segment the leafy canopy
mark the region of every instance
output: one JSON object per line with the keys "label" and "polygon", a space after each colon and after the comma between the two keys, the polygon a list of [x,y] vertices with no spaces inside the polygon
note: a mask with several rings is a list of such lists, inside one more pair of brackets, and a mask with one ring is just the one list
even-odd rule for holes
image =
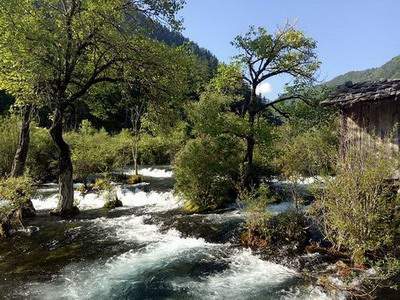
{"label": "leafy canopy", "polygon": [[277,30],[275,33],[269,33],[265,28],[261,28],[250,27],[249,31],[242,35],[238,35],[232,43],[241,53],[236,56],[236,60],[247,68],[245,80],[252,85],[256,86],[267,79],[277,75],[286,74],[296,77],[298,80],[303,79],[311,79],[318,68],[320,64],[315,51],[316,47],[316,42],[312,39],[307,37],[303,32],[298,30],[293,26],[289,24]]}
{"label": "leafy canopy", "polygon": [[92,86],[102,83],[119,81],[121,67],[126,64],[135,65],[138,70],[143,70],[155,59],[147,60],[153,44],[147,42],[140,33],[139,25],[131,15],[139,13],[155,20],[163,19],[176,25],[173,21],[176,10],[180,8],[184,1],[177,0],[158,1],[154,0],[136,0],[132,1],[120,0],[21,0],[0,0],[0,8],[3,12],[0,17],[0,89],[6,90],[20,101],[31,103],[40,99],[40,103],[50,107],[58,107],[63,108],[74,103],[78,99],[88,93]]}

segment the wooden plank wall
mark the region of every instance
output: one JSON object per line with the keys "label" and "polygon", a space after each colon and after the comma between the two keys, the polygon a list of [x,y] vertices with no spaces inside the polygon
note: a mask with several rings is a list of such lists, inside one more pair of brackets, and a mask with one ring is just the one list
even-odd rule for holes
{"label": "wooden plank wall", "polygon": [[367,103],[360,103],[347,107],[342,110],[341,127],[341,150],[342,154],[346,153],[350,147],[362,151],[364,147],[373,148],[383,144],[387,149],[394,153],[398,153],[400,148],[400,130],[397,128],[400,123],[400,104],[395,101],[383,101]]}

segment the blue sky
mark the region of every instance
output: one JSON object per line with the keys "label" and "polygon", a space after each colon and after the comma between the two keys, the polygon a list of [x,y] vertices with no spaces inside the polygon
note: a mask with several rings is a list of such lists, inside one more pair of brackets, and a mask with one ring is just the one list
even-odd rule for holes
{"label": "blue sky", "polygon": [[[187,4],[180,14],[184,19],[184,35],[211,51],[222,61],[229,62],[236,50],[229,44],[237,34],[246,32],[250,25],[263,26],[273,31],[288,20],[296,23],[298,28],[318,42],[318,52],[322,65],[319,75],[319,80],[327,80],[351,70],[360,70],[372,67],[380,66],[395,56],[400,55],[400,0],[234,0],[187,0]],[[278,78],[269,82],[273,90],[266,96],[273,98],[279,94],[286,79]],[[265,91],[269,91],[269,86],[264,86]]]}

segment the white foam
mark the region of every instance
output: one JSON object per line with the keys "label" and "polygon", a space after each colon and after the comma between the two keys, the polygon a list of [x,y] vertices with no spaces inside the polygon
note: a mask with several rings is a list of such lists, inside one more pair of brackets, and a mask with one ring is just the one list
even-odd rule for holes
{"label": "white foam", "polygon": [[123,202],[124,206],[131,207],[142,207],[146,206],[146,211],[153,212],[165,211],[175,209],[181,207],[181,202],[175,197],[171,191],[167,192],[158,192],[152,191],[148,192],[140,191],[133,192],[127,189],[119,188],[117,191],[118,198]]}
{"label": "white foam", "polygon": [[181,238],[179,234],[175,231],[170,231],[166,233],[160,233],[155,225],[147,225],[143,224],[143,217],[123,217],[116,219],[101,219],[93,221],[99,226],[107,228],[109,226],[118,229],[115,238],[123,240],[134,240],[142,242],[151,242],[141,250],[129,251],[121,255],[112,258],[104,262],[99,261],[95,263],[86,265],[78,264],[71,265],[65,269],[59,277],[52,282],[44,284],[32,284],[24,296],[29,297],[33,296],[42,299],[58,299],[62,298],[71,299],[109,299],[113,295],[112,289],[124,284],[132,285],[136,282],[143,280],[144,273],[163,269],[166,265],[183,256],[202,251],[206,248],[216,247],[216,245],[206,243],[203,239],[187,238]]}
{"label": "white foam", "polygon": [[162,240],[164,235],[160,233],[158,226],[154,225],[144,224],[144,220],[149,216],[135,216],[125,216],[117,218],[99,218],[92,220],[88,221],[90,224],[103,229],[108,234],[108,238],[113,240],[124,241],[147,242],[152,242]]}
{"label": "white foam", "polygon": [[58,199],[58,194],[54,194],[46,197],[40,196],[39,196],[32,199],[32,202],[35,209],[39,211],[42,210],[49,210],[54,209],[57,207]]}
{"label": "white foam", "polygon": [[[133,191],[117,186],[116,189],[118,198],[122,201],[125,208],[147,206],[146,210],[154,212],[171,210],[180,207],[180,203],[176,197],[175,198],[172,192],[157,192],[153,191],[149,192],[144,192],[139,190]],[[83,196],[77,191],[75,191],[74,196],[76,202],[80,210],[85,210],[102,208],[106,202],[102,194],[90,193]],[[33,204],[36,210],[49,210],[57,208],[58,198],[58,194],[55,193],[49,196],[39,196],[32,199]]]}
{"label": "white foam", "polygon": [[[173,175],[173,171],[169,170],[165,169],[167,168],[148,167],[144,167],[139,169],[139,174],[146,177],[163,178],[171,178]],[[134,174],[134,170],[132,169],[127,169],[123,171],[125,172],[124,173],[128,175],[132,175]]]}
{"label": "white foam", "polygon": [[189,282],[177,285],[178,288],[186,287],[190,290],[194,297],[201,299],[251,299],[257,295],[260,291],[279,286],[288,280],[298,276],[296,272],[283,266],[270,262],[262,260],[256,256],[249,250],[238,250],[235,254],[228,258],[229,264],[229,268],[222,272],[205,277],[201,282]]}

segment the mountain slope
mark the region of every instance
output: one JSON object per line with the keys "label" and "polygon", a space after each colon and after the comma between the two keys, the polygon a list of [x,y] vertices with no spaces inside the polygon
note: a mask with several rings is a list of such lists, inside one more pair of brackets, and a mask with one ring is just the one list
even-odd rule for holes
{"label": "mountain slope", "polygon": [[208,50],[199,46],[199,45],[184,36],[179,32],[175,32],[170,30],[164,26],[160,24],[153,24],[154,29],[151,35],[154,38],[160,41],[165,43],[170,46],[176,46],[187,45],[191,51],[203,61],[207,64],[211,72],[213,72],[217,69],[219,62],[217,58]]}
{"label": "mountain slope", "polygon": [[377,68],[373,68],[362,71],[352,71],[345,74],[339,76],[327,82],[327,86],[328,85],[334,86],[343,84],[348,81],[357,82],[370,81],[374,81],[384,79],[400,79],[400,56],[397,56],[382,66]]}

